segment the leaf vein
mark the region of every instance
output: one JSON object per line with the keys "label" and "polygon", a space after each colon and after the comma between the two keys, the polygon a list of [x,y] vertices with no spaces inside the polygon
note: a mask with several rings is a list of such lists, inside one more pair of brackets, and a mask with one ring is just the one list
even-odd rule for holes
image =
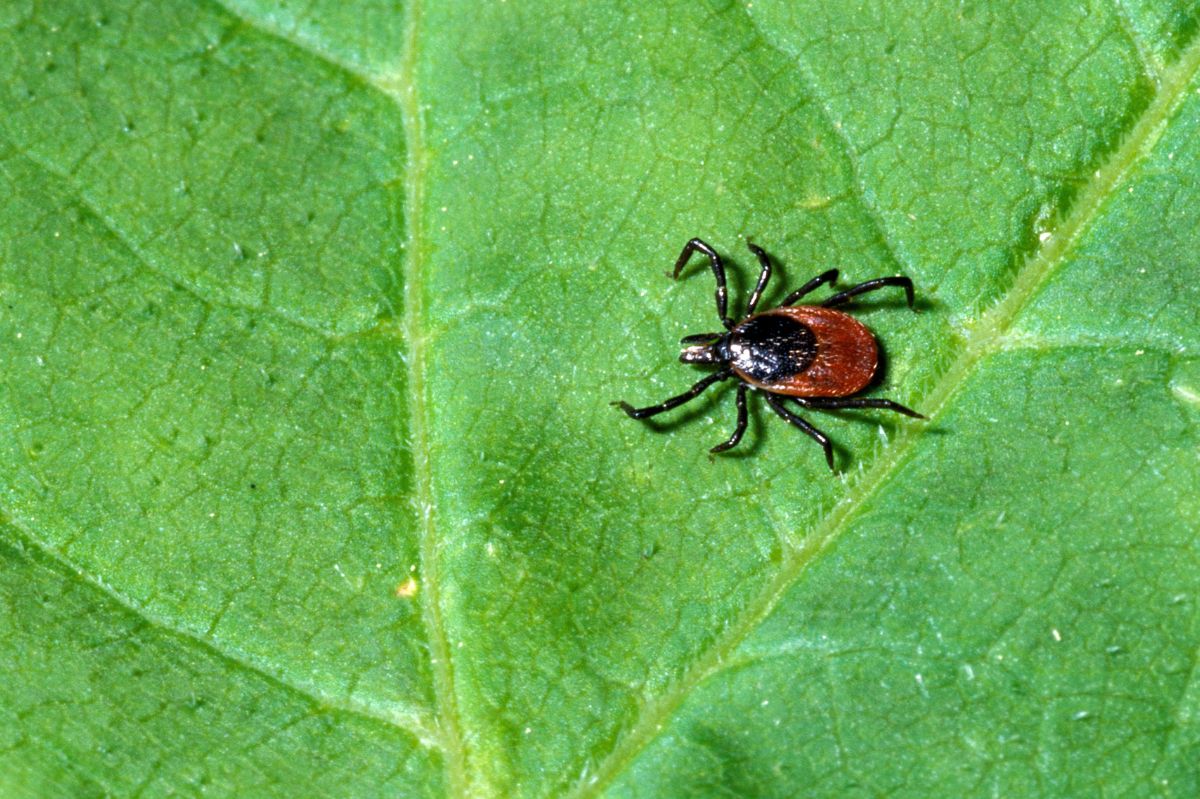
{"label": "leaf vein", "polygon": [[65,555],[38,538],[26,524],[4,509],[0,509],[0,523],[8,527],[24,545],[48,561],[64,578],[78,580],[156,630],[185,641],[232,666],[255,675],[280,688],[305,699],[320,709],[330,709],[388,725],[411,735],[425,748],[436,749],[440,744],[424,711],[414,707],[391,706],[388,710],[348,698],[330,695],[314,685],[288,679],[285,675],[250,655],[237,651],[199,633],[174,623],[168,618],[154,613],[75,563]]}
{"label": "leaf vein", "polygon": [[461,731],[453,678],[453,666],[441,606],[437,529],[435,524],[429,437],[429,408],[426,399],[426,333],[421,330],[423,319],[423,279],[427,245],[422,223],[425,177],[428,167],[424,138],[422,111],[416,85],[417,45],[421,22],[421,5],[415,0],[408,6],[400,84],[405,88],[399,99],[408,160],[406,171],[405,219],[407,226],[403,282],[406,300],[401,325],[406,350],[404,358],[409,374],[409,411],[414,480],[414,501],[418,526],[422,616],[430,649],[433,685],[448,791],[452,795],[464,796],[467,792],[464,738]]}
{"label": "leaf vein", "polygon": [[[1080,193],[1078,201],[1049,238],[1025,260],[1009,290],[968,332],[963,348],[933,385],[922,406],[934,419],[984,358],[999,350],[1013,321],[1065,259],[1074,245],[1097,218],[1103,205],[1132,168],[1152,150],[1165,124],[1186,95],[1200,65],[1200,43],[1193,43],[1163,76],[1159,92]],[[595,796],[616,778],[666,728],[670,718],[698,686],[721,669],[742,643],[769,615],[800,576],[855,518],[857,511],[893,477],[921,436],[904,428],[895,441],[852,486],[845,499],[835,506],[801,543],[799,549],[791,552],[769,584],[747,604],[745,611],[726,628],[663,693],[643,703],[639,716],[592,771],[567,794],[574,799]]]}
{"label": "leaf vein", "polygon": [[211,4],[249,28],[293,47],[343,73],[355,81],[374,91],[378,91],[397,105],[403,105],[403,95],[407,89],[404,70],[395,75],[373,72],[340,58],[326,49],[317,41],[294,32],[290,32],[248,14],[236,8],[226,0],[208,0]]}
{"label": "leaf vein", "polygon": [[1114,13],[1121,31],[1130,41],[1138,54],[1139,62],[1146,76],[1158,87],[1161,82],[1162,65],[1143,37],[1137,30],[1123,0],[1113,0]]}
{"label": "leaf vein", "polygon": [[875,231],[879,242],[897,271],[912,274],[916,270],[901,255],[893,240],[883,215],[861,176],[861,157],[879,142],[875,142],[858,152],[854,147],[841,121],[836,119],[828,98],[818,91],[815,78],[802,59],[781,49],[763,34],[752,14],[747,11],[746,16],[756,38],[762,45],[794,65],[799,76],[801,93],[811,99],[825,124],[838,140],[849,168],[853,192]]}
{"label": "leaf vein", "polygon": [[8,144],[15,153],[40,170],[64,183],[73,193],[76,199],[103,227],[105,231],[149,273],[178,288],[207,308],[221,308],[250,313],[274,320],[327,340],[333,340],[337,338],[332,332],[309,322],[286,315],[272,307],[234,301],[228,298],[217,298],[209,296],[200,287],[173,274],[160,266],[135,242],[122,229],[118,222],[105,212],[87,193],[70,172],[49,161],[22,148],[10,140]]}

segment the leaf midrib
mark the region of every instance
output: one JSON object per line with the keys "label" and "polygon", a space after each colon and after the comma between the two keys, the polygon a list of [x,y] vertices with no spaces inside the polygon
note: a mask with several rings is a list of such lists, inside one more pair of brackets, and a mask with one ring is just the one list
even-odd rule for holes
{"label": "leaf midrib", "polygon": [[402,87],[398,97],[407,153],[404,215],[407,231],[402,283],[405,293],[402,328],[408,377],[409,420],[414,481],[414,501],[418,527],[422,617],[429,645],[438,728],[442,746],[447,793],[458,797],[467,795],[465,740],[461,731],[448,642],[440,603],[440,584],[429,439],[429,408],[426,402],[426,339],[422,328],[424,305],[423,278],[428,246],[422,223],[428,157],[425,147],[422,111],[416,80],[418,42],[422,13],[420,1],[411,0],[408,8],[398,86]]}
{"label": "leaf midrib", "polygon": [[[933,421],[984,358],[1004,348],[1005,335],[1018,316],[1097,219],[1105,203],[1132,168],[1154,149],[1167,123],[1185,97],[1200,65],[1200,38],[1183,52],[1174,65],[1158,74],[1157,93],[1122,141],[1082,189],[1068,215],[1048,231],[1051,235],[1024,261],[1008,291],[966,333],[959,354],[936,380],[921,404]],[[599,795],[667,726],[669,719],[696,687],[717,671],[747,636],[762,623],[810,564],[839,537],[866,502],[888,483],[921,438],[918,428],[902,427],[893,445],[884,451],[851,487],[847,494],[788,555],[777,574],[736,619],[661,695],[644,703],[637,720],[584,781],[579,782],[565,796],[575,799]],[[818,103],[829,118],[828,106],[817,98]]]}
{"label": "leaf midrib", "polygon": [[394,101],[400,113],[406,152],[404,216],[407,229],[403,274],[405,301],[400,333],[405,348],[404,359],[407,369],[408,407],[414,480],[413,505],[418,530],[421,589],[421,614],[429,644],[437,728],[434,732],[444,759],[447,793],[463,797],[467,792],[464,737],[461,731],[448,643],[440,605],[437,542],[428,437],[429,419],[425,395],[426,373],[425,335],[422,331],[424,266],[427,249],[422,222],[425,177],[428,167],[420,103],[416,79],[418,41],[422,12],[421,3],[413,0],[408,5],[400,67],[397,73],[373,73],[348,63],[309,40],[240,13],[225,0],[209,1],[251,28],[278,39],[334,67]]}
{"label": "leaf midrib", "polygon": [[[463,736],[460,731],[448,646],[438,598],[437,558],[428,441],[428,419],[424,393],[425,358],[424,337],[421,332],[423,271],[426,249],[421,220],[427,162],[416,82],[417,42],[422,10],[418,1],[409,4],[400,69],[395,73],[374,73],[342,60],[315,43],[244,14],[224,0],[208,0],[214,6],[248,28],[277,39],[325,63],[393,102],[401,115],[408,161],[406,170],[404,216],[407,225],[403,284],[407,293],[402,328],[408,374],[410,431],[412,439],[414,482],[413,503],[418,526],[422,584],[422,617],[430,645],[435,707],[434,724],[415,708],[390,713],[366,704],[327,695],[315,686],[291,682],[266,664],[220,646],[211,638],[177,626],[150,612],[48,546],[0,508],[0,524],[7,524],[33,549],[65,573],[73,576],[154,627],[187,640],[220,658],[325,707],[387,724],[409,733],[428,749],[441,751],[449,794],[465,797],[467,789]],[[327,338],[335,334],[262,307],[243,306],[212,300],[190,284],[182,286],[203,303],[229,306],[270,316]],[[134,256],[160,277],[168,278],[89,200],[87,206]],[[21,153],[48,172],[74,184],[72,177],[27,153]]]}
{"label": "leaf midrib", "polygon": [[[121,592],[39,537],[12,508],[0,507],[0,524],[10,527],[30,550],[38,553],[69,579],[77,579],[127,611],[142,619],[151,627],[200,647],[217,658],[263,678],[324,708],[330,708],[387,724],[410,734],[427,748],[440,748],[443,743],[435,734],[434,724],[422,708],[392,703],[382,707],[331,694],[316,684],[290,679],[284,671],[209,634],[204,634],[180,625]],[[162,269],[92,198],[69,172],[50,161],[9,142],[15,153],[48,176],[62,181],[116,243],[123,248],[150,274],[178,287],[205,306],[222,307],[250,312],[325,338],[332,337],[332,333],[270,309],[209,297],[193,284],[180,281]]]}
{"label": "leaf midrib", "polygon": [[[396,103],[401,112],[408,159],[405,205],[408,243],[404,266],[406,297],[403,325],[409,381],[409,415],[412,435],[415,482],[414,493],[420,536],[423,614],[432,652],[437,726],[432,732],[444,755],[449,794],[467,795],[466,766],[446,637],[437,594],[437,559],[425,384],[426,357],[421,329],[423,268],[428,247],[421,225],[425,176],[428,169],[415,76],[421,8],[414,2],[409,8],[400,73],[377,75],[341,61],[316,46],[242,15],[221,0],[209,0],[242,23],[280,39],[348,73]],[[1165,124],[1184,97],[1200,63],[1200,42],[1193,42],[1173,65],[1157,74],[1157,94],[1127,136],[1082,191],[1076,204],[1044,245],[1027,258],[1006,294],[968,331],[959,355],[936,381],[922,404],[934,419],[983,358],[1004,348],[1004,336],[1017,316],[1059,266],[1131,168],[1154,148]],[[904,427],[893,444],[856,480],[846,498],[792,551],[772,582],[749,604],[747,609],[662,695],[646,703],[637,721],[585,781],[568,793],[573,797],[594,796],[624,770],[664,727],[675,710],[770,613],[808,566],[843,532],[865,502],[886,485],[920,438],[919,433]],[[349,706],[301,686],[287,683],[265,668],[215,646],[212,641],[158,619],[56,553],[11,519],[0,519],[19,531],[24,540],[58,565],[155,626],[192,640],[215,654],[328,706],[410,730],[430,746],[420,723],[410,726],[376,713],[368,706]],[[837,132],[851,159],[850,141]]]}

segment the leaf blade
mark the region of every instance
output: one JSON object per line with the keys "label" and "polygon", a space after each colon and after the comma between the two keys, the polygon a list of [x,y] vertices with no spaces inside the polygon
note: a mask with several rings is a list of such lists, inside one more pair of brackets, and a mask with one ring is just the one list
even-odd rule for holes
{"label": "leaf blade", "polygon": [[[1183,676],[1191,615],[1153,608],[1162,594],[1136,590],[1136,571],[1162,565],[1148,536],[1121,573],[1121,630],[1164,620],[1163,657],[1112,668],[1116,721],[1090,736],[1063,699],[1040,727],[1022,685],[1072,685],[1048,660],[1043,619],[1070,608],[1028,567],[988,621],[1019,665],[979,676],[988,705],[961,726],[974,737],[1013,718],[1015,732],[1082,747],[1077,762],[1045,747],[1036,768],[1022,769],[1029,749],[991,745],[939,759],[935,749],[893,759],[902,727],[823,713],[805,691],[831,685],[839,713],[862,705],[853,679],[830,680],[825,654],[788,650],[795,626],[824,624],[837,640],[944,646],[921,626],[922,560],[966,541],[987,588],[1004,587],[1012,543],[1047,521],[1028,506],[1041,490],[1077,510],[1045,548],[1053,554],[1086,544],[1079,520],[1100,526],[1123,508],[1146,513],[1181,547],[1190,506],[1172,500],[1172,481],[1125,472],[1112,410],[1075,407],[1046,392],[1093,397],[1155,421],[1146,469],[1181,470],[1197,388],[1189,351],[1195,293],[1171,255],[1194,248],[1171,188],[1189,129],[1167,106],[1191,58],[1188,8],[1123,5],[906,10],[784,5],[540,8],[441,6],[399,14],[385,4],[292,6],[230,1],[222,7],[167,5],[161,17],[112,7],[0,12],[12,114],[0,124],[6,249],[0,259],[7,339],[22,335],[2,392],[7,441],[3,509],[53,571],[83,571],[129,609],[233,653],[344,712],[412,717],[428,752],[395,737],[380,749],[368,720],[340,721],[323,756],[365,759],[368,779],[336,787],[369,795],[381,757],[404,763],[395,783],[458,795],[629,793],[795,792],[799,785],[915,791],[914,764],[965,790],[981,770],[1012,791],[1087,792],[1083,781],[1058,781],[1048,765],[1088,765],[1124,733],[1142,736],[1170,755],[1190,752],[1195,687]],[[728,433],[717,393],[661,436],[612,413],[604,400],[665,395],[688,374],[662,345],[712,323],[702,269],[672,288],[659,275],[685,238],[699,232],[732,256],[735,284],[743,272],[734,234],[750,235],[777,256],[786,283],[831,263],[853,278],[909,271],[931,304],[919,318],[865,303],[859,309],[889,349],[886,392],[954,426],[857,425],[821,418],[861,478],[831,482],[816,455],[764,419],[747,457],[707,464],[698,441]],[[979,655],[979,641],[958,630],[954,646],[899,662],[851,653],[852,673],[896,685],[870,713],[932,700],[954,713],[952,657]],[[1023,429],[1010,451],[989,452],[984,413],[1021,398],[1059,446],[1044,449]],[[1038,482],[1096,458],[1107,485],[1126,479],[1143,497],[1093,509],[1084,494]],[[1125,315],[1114,271],[1150,229],[1152,274],[1135,279],[1153,313]],[[956,486],[925,543],[899,505],[929,502],[920,490]],[[269,752],[235,752],[209,772],[248,774],[307,744],[288,739]],[[134,763],[83,758],[91,785],[127,786],[156,750]],[[969,495],[1010,510],[1011,540],[965,536],[999,523],[958,501]],[[1149,748],[1124,747],[1123,789],[1149,789]],[[752,703],[767,683],[795,715],[780,735]],[[1026,492],[985,484],[964,448],[1016,473]],[[44,723],[45,751],[87,744]],[[1195,776],[1180,756],[1157,769],[1183,787]],[[1116,656],[1075,649],[1092,679]],[[880,576],[890,544],[902,543],[901,576]],[[1054,626],[1068,648],[1100,640],[1094,616],[1090,637]],[[1164,687],[1178,696],[1170,732],[1161,732]],[[868,580],[874,616],[854,606],[856,580]],[[946,478],[932,465],[950,451],[964,468]],[[915,725],[926,741],[941,743],[934,713]],[[280,687],[267,693],[272,708],[300,706]],[[1100,598],[1080,570],[1062,584]],[[264,737],[287,726],[279,714],[257,720]],[[908,602],[890,619],[883,584]],[[808,681],[791,690],[788,667],[800,661]],[[943,606],[954,603],[953,585],[934,579]],[[1137,175],[1134,201],[1111,192]],[[15,556],[10,577],[40,569]],[[166,489],[144,481],[170,466]],[[1164,210],[1148,216],[1141,186]],[[1158,189],[1141,178],[1154,158]]]}

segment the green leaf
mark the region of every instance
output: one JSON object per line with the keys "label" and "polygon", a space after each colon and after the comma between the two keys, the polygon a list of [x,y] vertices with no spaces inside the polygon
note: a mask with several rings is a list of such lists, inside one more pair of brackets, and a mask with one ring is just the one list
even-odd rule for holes
{"label": "green leaf", "polygon": [[[250,796],[1193,796],[1200,792],[1200,280],[1200,13],[1187,2],[857,4],[785,2],[654,4],[275,2],[12,2],[0,9],[0,699],[0,795],[19,797],[169,795]],[[831,477],[815,444],[755,404],[748,441],[726,458],[706,455],[733,427],[729,386],[650,427],[624,418],[608,402],[652,403],[684,389],[698,374],[677,362],[678,337],[714,326],[711,276],[697,263],[675,284],[664,276],[684,241],[699,234],[728,256],[736,308],[756,269],[742,239],[750,236],[778,259],[769,301],[832,265],[847,282],[904,272],[918,284],[920,315],[881,293],[854,306],[887,348],[884,394],[930,415],[928,423],[865,412],[810,415],[835,441],[841,473]]]}

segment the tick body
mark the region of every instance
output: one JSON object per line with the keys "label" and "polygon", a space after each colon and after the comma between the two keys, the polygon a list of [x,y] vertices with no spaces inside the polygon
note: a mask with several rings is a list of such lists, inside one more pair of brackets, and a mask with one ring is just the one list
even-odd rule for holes
{"label": "tick body", "polygon": [[870,383],[878,367],[878,347],[874,336],[862,323],[845,313],[829,308],[809,306],[779,308],[752,316],[737,324],[729,335],[729,362],[735,376],[755,388],[778,394],[797,397],[846,397],[860,392]]}
{"label": "tick body", "polygon": [[889,410],[920,419],[925,417],[889,399],[853,397],[869,386],[878,369],[880,349],[870,329],[848,314],[835,308],[856,296],[888,286],[902,287],[911,309],[914,297],[911,280],[903,276],[876,278],[833,295],[819,305],[794,305],[799,299],[824,284],[835,284],[838,274],[836,269],[825,271],[785,298],[779,307],[759,313],[755,310],[772,272],[769,258],[761,248],[747,242],[761,266],[760,277],[749,299],[745,316],[736,323],[727,314],[727,293],[723,263],[716,252],[700,239],[692,239],[684,248],[673,271],[675,279],[695,251],[707,256],[717,281],[716,304],[725,332],[690,335],[682,340],[681,362],[714,365],[718,370],[696,383],[690,390],[657,405],[637,409],[625,402],[614,403],[633,418],[644,419],[680,406],[716,383],[731,378],[739,381],[736,398],[737,422],[733,435],[710,451],[720,453],[739,444],[747,426],[747,391],[760,391],[773,411],[822,445],[830,470],[834,468],[830,439],[787,407],[787,402],[810,409],[871,408]]}

